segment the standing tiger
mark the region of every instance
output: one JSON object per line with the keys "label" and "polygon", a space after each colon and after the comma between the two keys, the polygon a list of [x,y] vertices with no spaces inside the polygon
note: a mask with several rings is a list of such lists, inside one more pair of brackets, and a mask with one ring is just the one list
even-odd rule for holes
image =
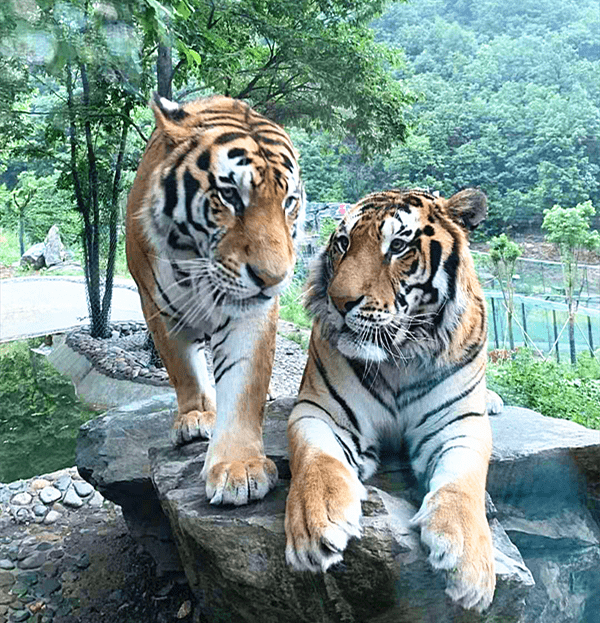
{"label": "standing tiger", "polygon": [[[304,196],[295,149],[285,131],[240,101],[218,96],[180,105],[155,95],[151,104],[157,125],[141,161],[127,205],[127,256],[129,269],[138,285],[144,316],[177,395],[178,411],[174,424],[175,441],[183,443],[199,437],[211,438],[203,470],[207,496],[211,503],[243,504],[263,497],[278,479],[275,464],[264,455],[262,435],[263,410],[272,369],[278,313],[278,296],[291,280],[295,261],[295,242],[303,220]],[[211,384],[203,351],[205,339],[210,339],[216,393]]]}
{"label": "standing tiger", "polygon": [[421,190],[392,190],[368,195],[350,209],[313,267],[306,293],[307,307],[315,316],[307,363],[298,398],[288,424],[292,478],[286,509],[287,562],[297,570],[325,571],[340,560],[349,539],[360,535],[361,501],[367,494],[361,481],[375,473],[381,451],[396,451],[404,444],[414,472],[426,491],[422,506],[411,522],[421,530],[421,540],[430,550],[429,560],[434,568],[447,570],[447,593],[465,608],[485,609],[492,601],[495,585],[493,548],[485,511],[485,486],[492,439],[486,406],[486,322],[485,301],[468,247],[467,231],[478,225],[486,215],[486,196],[478,190],[467,189],[445,200]]}

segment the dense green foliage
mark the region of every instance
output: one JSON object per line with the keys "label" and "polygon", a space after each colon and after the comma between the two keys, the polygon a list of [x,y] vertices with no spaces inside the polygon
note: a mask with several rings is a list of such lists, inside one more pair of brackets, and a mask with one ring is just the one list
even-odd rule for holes
{"label": "dense green foliage", "polygon": [[489,197],[490,212],[485,227],[494,234],[510,226],[540,226],[544,210],[557,203],[570,207],[588,200],[600,206],[600,43],[597,36],[600,26],[600,8],[597,0],[557,2],[553,0],[525,0],[520,2],[423,0],[407,4],[395,4],[374,24],[378,40],[405,51],[406,68],[396,74],[420,97],[408,116],[413,129],[405,144],[395,146],[388,156],[376,158],[367,164],[356,158],[356,152],[349,143],[337,176],[331,177],[332,200],[336,200],[342,183],[345,201],[355,201],[364,193],[390,186],[427,186],[447,196],[466,186],[480,186]]}
{"label": "dense green foliage", "polygon": [[77,400],[71,381],[62,376],[47,363],[44,357],[32,352],[30,348],[39,346],[39,339],[0,346],[0,437],[2,444],[0,455],[0,483],[54,471],[74,464],[76,436],[80,425],[94,416],[94,412]]}
{"label": "dense green foliage", "polygon": [[507,404],[523,406],[537,411],[547,416],[572,420],[589,428],[600,429],[600,358],[593,358],[587,353],[580,354],[575,367],[565,364],[559,364],[552,360],[542,360],[526,349],[519,349],[514,358],[488,364],[487,375],[488,386],[501,395]]}

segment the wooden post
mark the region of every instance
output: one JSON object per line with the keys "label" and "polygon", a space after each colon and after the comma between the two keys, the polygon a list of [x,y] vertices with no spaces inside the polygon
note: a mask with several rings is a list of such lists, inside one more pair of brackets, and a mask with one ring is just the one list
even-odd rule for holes
{"label": "wooden post", "polygon": [[[525,303],[523,302],[521,303],[522,317],[522,322],[523,332],[524,346],[527,346],[528,334],[527,329],[526,314]],[[532,342],[533,344],[533,340],[531,340]]]}
{"label": "wooden post", "polygon": [[591,318],[590,316],[587,316],[588,331],[589,341],[589,347],[590,353],[592,358],[595,358],[594,350],[593,335],[592,327]]}

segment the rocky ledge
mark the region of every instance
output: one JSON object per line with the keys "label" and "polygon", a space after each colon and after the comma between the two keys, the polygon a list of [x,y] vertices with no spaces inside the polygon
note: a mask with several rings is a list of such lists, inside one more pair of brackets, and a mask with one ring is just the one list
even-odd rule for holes
{"label": "rocky ledge", "polygon": [[260,502],[242,508],[214,507],[207,503],[199,476],[207,444],[201,441],[176,450],[167,443],[173,405],[164,398],[112,411],[82,427],[78,442],[79,472],[105,496],[121,505],[131,530],[166,568],[182,564],[201,611],[209,621],[320,622],[443,622],[600,623],[600,517],[597,493],[600,480],[600,434],[569,422],[547,418],[529,410],[509,407],[491,418],[495,444],[487,487],[494,503],[488,506],[496,550],[497,590],[492,608],[482,616],[454,607],[443,593],[444,578],[431,572],[417,535],[407,525],[419,502],[403,464],[385,466],[369,486],[369,499],[364,503],[363,538],[350,543],[343,563],[324,576],[295,574],[285,566],[283,516],[289,478],[285,437],[286,418],[294,401],[290,398],[277,400],[269,406],[265,431],[266,452],[277,464],[281,478],[275,490]]}

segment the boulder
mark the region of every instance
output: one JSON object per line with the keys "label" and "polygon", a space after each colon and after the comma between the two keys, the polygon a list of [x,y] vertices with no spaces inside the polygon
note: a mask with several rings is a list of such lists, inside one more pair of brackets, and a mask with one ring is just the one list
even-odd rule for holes
{"label": "boulder", "polygon": [[171,425],[173,418],[172,409],[176,409],[176,399],[174,395],[162,395],[149,400],[110,410],[103,417],[87,422],[81,427],[77,442],[77,466],[80,474],[104,496],[122,507],[123,514],[131,534],[154,557],[159,575],[180,570],[181,566],[169,523],[164,514],[153,487],[148,456],[149,448],[169,439]]}
{"label": "boulder", "polygon": [[524,609],[526,595],[534,582],[518,551],[510,541],[497,519],[490,517],[496,553],[497,587],[494,603],[485,615],[465,611],[454,605],[444,592],[444,578],[431,570],[417,532],[410,528],[409,521],[418,508],[410,500],[415,496],[399,472],[389,472],[377,482],[388,491],[372,485],[368,487],[369,498],[363,503],[362,538],[351,542],[344,556],[344,562],[322,576],[293,572],[285,563],[284,513],[290,475],[284,434],[287,415],[270,415],[265,432],[266,452],[276,463],[280,476],[277,486],[264,500],[245,507],[219,507],[210,505],[205,495],[203,483],[198,478],[207,448],[207,442],[196,442],[179,450],[166,446],[150,449],[152,478],[160,501],[171,523],[188,581],[197,598],[201,614],[210,622],[239,621],[273,623],[284,621],[307,623],[375,622],[436,623],[490,621],[517,622]]}
{"label": "boulder", "polygon": [[167,397],[115,410],[82,426],[78,440],[77,463],[81,474],[106,497],[120,504],[131,529],[159,562],[159,569],[170,570],[181,559],[188,579],[208,620],[349,621],[493,621],[531,623],[600,623],[600,540],[597,490],[600,483],[600,434],[570,422],[548,418],[527,409],[509,407],[491,418],[494,446],[487,487],[496,507],[488,505],[496,552],[498,586],[492,609],[482,617],[453,606],[445,596],[443,578],[430,571],[417,535],[406,523],[418,506],[418,497],[404,464],[386,464],[369,483],[369,499],[364,503],[363,538],[351,542],[343,563],[324,576],[291,573],[284,564],[283,513],[289,478],[285,432],[287,418],[294,399],[278,399],[268,406],[265,430],[265,450],[277,464],[281,482],[264,500],[242,508],[214,507],[207,503],[199,476],[208,443],[199,441],[175,450],[168,441],[175,402]]}
{"label": "boulder", "polygon": [[31,268],[35,270],[42,269],[45,265],[45,256],[44,258],[45,247],[45,243],[37,243],[28,249],[21,257],[20,262],[20,266],[26,268]]}
{"label": "boulder", "polygon": [[528,597],[522,623],[549,621],[553,623],[600,623],[600,431],[593,431],[569,421],[545,417],[531,410],[508,408],[491,419],[495,445],[486,486],[498,509],[498,518],[511,540],[518,547],[537,584]]}
{"label": "boulder", "polygon": [[44,252],[45,263],[47,267],[49,267],[63,263],[66,258],[66,253],[65,248],[61,240],[58,226],[56,224],[52,226],[47,235],[44,242],[45,247]]}

